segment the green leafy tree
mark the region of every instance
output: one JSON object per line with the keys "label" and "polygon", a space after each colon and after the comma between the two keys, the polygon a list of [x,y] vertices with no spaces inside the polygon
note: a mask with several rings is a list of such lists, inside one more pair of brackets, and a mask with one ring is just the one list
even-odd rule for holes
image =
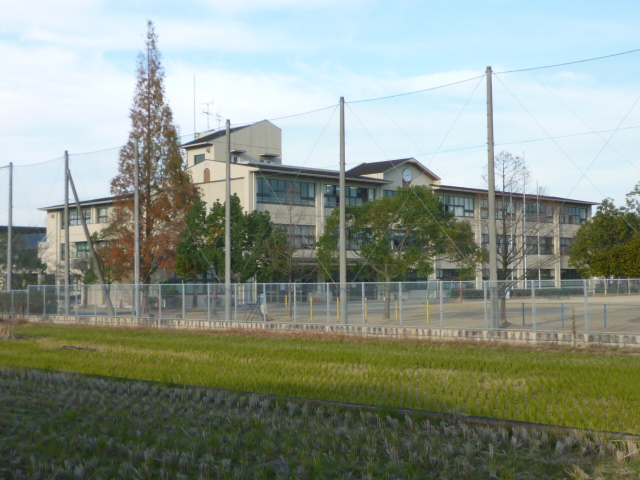
{"label": "green leafy tree", "polygon": [[635,195],[633,191],[628,197],[627,208],[617,208],[611,199],[605,199],[598,208],[595,215],[586,223],[579,228],[570,252],[570,264],[575,267],[583,278],[594,277],[623,277],[640,278],[640,264],[638,260],[640,256],[640,218],[637,213],[637,203],[634,208]]}
{"label": "green leafy tree", "polygon": [[140,167],[139,172],[140,218],[140,273],[142,282],[148,284],[159,269],[173,270],[176,262],[176,249],[180,235],[184,228],[185,218],[191,207],[200,198],[197,189],[191,182],[180,148],[178,132],[174,124],[172,112],[165,100],[164,74],[153,23],[149,20],[146,41],[146,50],[139,54],[136,89],[130,115],[132,126],[127,143],[120,151],[118,175],[112,180],[111,191],[116,198],[114,211],[110,223],[103,233],[103,239],[108,240],[104,260],[117,279],[132,278],[134,264],[134,204],[133,195],[136,187],[134,178],[135,142],[139,142]]}
{"label": "green leafy tree", "polygon": [[[273,227],[269,213],[256,211],[244,212],[239,197],[234,194],[231,198],[231,260],[232,282],[243,282],[254,278],[261,282],[278,281],[282,277],[278,265],[284,243],[281,231]],[[186,217],[185,227],[180,236],[177,252],[176,272],[184,277],[192,280],[202,276],[205,280],[209,272],[220,283],[225,272],[224,237],[225,215],[225,205],[216,200],[207,214],[205,202],[197,202]]]}
{"label": "green leafy tree", "polygon": [[[433,272],[434,259],[448,259],[472,271],[480,261],[481,251],[474,242],[470,223],[456,221],[453,214],[447,211],[434,193],[424,186],[398,188],[396,197],[386,197],[346,209],[347,241],[359,261],[376,273],[379,281],[388,282],[405,280],[410,269],[422,276],[427,276]],[[324,267],[324,272],[334,270],[338,259],[338,241],[339,209],[335,208],[328,220],[325,229],[318,242],[318,260]],[[384,318],[390,318],[390,287],[388,283],[385,297]]]}

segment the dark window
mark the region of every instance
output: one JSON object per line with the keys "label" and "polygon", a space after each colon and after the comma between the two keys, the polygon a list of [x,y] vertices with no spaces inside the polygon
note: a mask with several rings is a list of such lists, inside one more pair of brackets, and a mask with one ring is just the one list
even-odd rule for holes
{"label": "dark window", "polygon": [[[69,214],[69,222],[70,226],[76,226],[82,224],[76,208],[70,209]],[[92,223],[91,220],[91,208],[86,208],[81,210],[84,217],[86,223],[88,224]]]}
{"label": "dark window", "polygon": [[203,154],[196,154],[198,155],[194,155],[194,165],[196,165],[204,161],[205,159],[205,155]]}
{"label": "dark window", "polygon": [[581,207],[561,206],[560,209],[560,223],[565,224],[581,224],[586,222],[587,214],[587,210],[585,207]]}
{"label": "dark window", "polygon": [[76,248],[76,258],[82,258],[90,253],[89,246],[88,242],[76,242],[75,246]]}
{"label": "dark window", "polygon": [[309,225],[281,224],[275,225],[284,229],[291,245],[295,248],[300,249],[313,249],[315,242],[315,226]]}
{"label": "dark window", "polygon": [[561,255],[569,255],[570,253],[571,246],[575,243],[575,238],[563,237],[561,238],[560,239],[560,251]]}
{"label": "dark window", "polygon": [[270,203],[288,205],[296,205],[311,206],[315,205],[315,184],[313,183],[294,181],[266,178],[257,178],[257,203]]}
{"label": "dark window", "polygon": [[527,243],[526,254],[534,254],[549,255],[553,254],[553,237],[547,237],[527,236]]}
{"label": "dark window", "polygon": [[[371,201],[375,199],[375,189],[371,188],[357,187],[351,187],[347,186],[345,194],[346,204],[352,206],[357,205],[361,205],[366,202]],[[340,188],[338,185],[325,185],[325,198],[324,203],[325,207],[333,208],[339,206]]]}
{"label": "dark window", "polygon": [[397,191],[396,190],[392,190],[384,189],[383,192],[383,196],[386,197],[396,197],[397,193]]}
{"label": "dark window", "polygon": [[474,200],[473,198],[444,195],[439,195],[439,199],[445,205],[445,210],[452,213],[457,217],[474,217]]}
{"label": "dark window", "polygon": [[98,207],[97,212],[97,223],[107,223],[108,221],[108,208],[106,207]]}

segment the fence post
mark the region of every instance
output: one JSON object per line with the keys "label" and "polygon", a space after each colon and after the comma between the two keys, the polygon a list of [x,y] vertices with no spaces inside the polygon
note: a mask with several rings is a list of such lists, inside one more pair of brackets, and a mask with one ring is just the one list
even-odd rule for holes
{"label": "fence post", "polygon": [[116,318],[118,315],[118,291],[117,284],[115,284],[113,285],[115,292],[114,291],[115,302],[114,309]]}
{"label": "fence post", "polygon": [[293,283],[293,311],[294,309],[293,316],[294,324],[297,324],[297,290],[296,285],[297,284]]}
{"label": "fence post", "polygon": [[210,288],[211,284],[209,283],[207,283],[207,294],[206,298],[207,306],[207,318],[209,322],[211,321],[210,312],[210,307],[211,299]]}
{"label": "fence post", "polygon": [[536,306],[535,285],[535,280],[531,280],[532,300],[532,311],[533,331],[537,330],[537,317]]}
{"label": "fence post", "polygon": [[[43,287],[42,303],[43,307],[42,308],[42,314],[43,316],[46,315],[46,286]],[[59,299],[56,299],[56,309],[58,308],[57,301]],[[56,314],[58,313],[56,310]]]}
{"label": "fence post", "polygon": [[366,322],[365,303],[365,286],[364,282],[361,282],[361,300],[362,318],[362,322],[363,326]]}
{"label": "fence post", "polygon": [[182,319],[185,320],[186,320],[186,310],[185,285],[183,281],[182,286]]}
{"label": "fence post", "polygon": [[604,304],[604,327],[606,330],[607,326],[607,306],[608,305]]}
{"label": "fence post", "polygon": [[330,308],[331,304],[329,296],[329,283],[325,283],[326,295],[326,300],[327,320],[327,325],[331,324],[330,323]]}
{"label": "fence post", "polygon": [[588,288],[587,279],[583,280],[584,296],[584,305],[585,327],[585,333],[589,333],[589,324],[588,303]]}
{"label": "fence post", "polygon": [[441,280],[439,283],[439,298],[440,318],[440,327],[443,328],[444,324],[444,316],[443,295],[443,283]]}
{"label": "fence post", "polygon": [[564,305],[562,302],[561,307],[561,327],[564,328],[565,320],[565,314]]}
{"label": "fence post", "polygon": [[399,287],[398,291],[399,307],[399,325],[403,327],[403,309],[402,288],[402,282],[397,283]]}
{"label": "fence post", "polygon": [[160,322],[162,319],[162,285],[160,284],[158,284],[158,316]]}
{"label": "fence post", "polygon": [[488,329],[488,312],[487,291],[487,281],[483,281],[482,283],[483,287],[483,295],[484,311],[484,315],[485,329]]}
{"label": "fence post", "polygon": [[30,289],[28,285],[27,288],[27,294],[26,298],[27,302],[27,309],[26,307],[27,316],[31,315],[30,314]]}

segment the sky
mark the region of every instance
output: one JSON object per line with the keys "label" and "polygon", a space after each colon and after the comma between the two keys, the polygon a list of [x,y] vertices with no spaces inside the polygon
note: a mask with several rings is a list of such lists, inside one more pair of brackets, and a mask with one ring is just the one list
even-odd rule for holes
{"label": "sky", "polygon": [[7,224],[9,162],[13,164],[13,224],[44,226],[45,213],[37,209],[63,202],[63,152],[70,153],[70,167],[81,200],[109,196],[109,183],[117,170],[118,150],[128,136],[138,54],[143,49],[147,20],[154,21],[165,71],[166,97],[184,141],[192,140],[194,133],[223,126],[227,118],[235,125],[269,119],[283,130],[283,164],[337,169],[339,160],[339,97],[346,98],[346,168],[365,162],[414,157],[442,178],[442,184],[481,188],[487,161],[486,66],[492,66],[495,149],[524,157],[531,172],[531,191],[539,186],[549,195],[599,202],[610,196],[618,206],[640,180],[640,50],[640,2],[628,1],[559,1],[482,0],[472,1],[354,0],[186,0],[181,2],[132,0],[27,0],[5,3],[0,20],[0,224]]}

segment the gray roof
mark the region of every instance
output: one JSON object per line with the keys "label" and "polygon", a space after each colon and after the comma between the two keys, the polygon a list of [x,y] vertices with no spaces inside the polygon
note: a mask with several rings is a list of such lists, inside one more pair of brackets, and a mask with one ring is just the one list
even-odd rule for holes
{"label": "gray roof", "polygon": [[[189,142],[182,144],[181,147],[187,149],[195,147],[201,146],[218,138],[226,136],[226,128],[214,132],[209,134],[204,135]],[[230,133],[236,132],[252,125],[243,125],[245,126],[235,127],[230,129]]]}
{"label": "gray roof", "polygon": [[381,161],[377,162],[363,163],[349,170],[347,173],[355,175],[367,175],[379,173],[383,173],[390,170],[399,168],[402,165],[409,163],[413,164],[425,174],[435,180],[439,180],[439,177],[424,166],[413,157],[407,158]]}

